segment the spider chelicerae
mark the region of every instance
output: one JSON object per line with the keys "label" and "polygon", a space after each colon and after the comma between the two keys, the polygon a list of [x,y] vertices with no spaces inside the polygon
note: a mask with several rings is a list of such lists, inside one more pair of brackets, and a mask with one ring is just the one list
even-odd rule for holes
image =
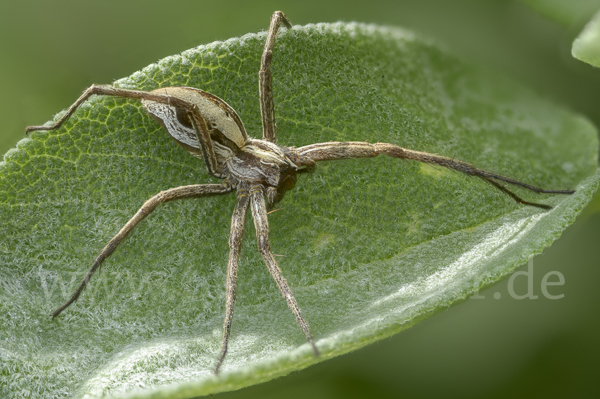
{"label": "spider chelicerae", "polygon": [[276,11],[272,16],[259,71],[259,91],[263,133],[261,141],[248,136],[238,115],[227,103],[212,94],[191,87],[169,87],[157,89],[150,92],[125,89],[104,85],[92,85],[78,99],[52,126],[29,126],[25,131],[52,130],[59,128],[83,102],[93,95],[102,95],[129,98],[141,100],[146,111],[158,121],[178,144],[195,156],[204,160],[210,175],[223,180],[221,184],[196,184],[172,188],[161,192],[146,201],[138,211],[104,247],[94,261],[92,266],[69,300],[53,312],[52,316],[56,317],[79,297],[94,273],[136,225],[157,208],[159,204],[173,200],[225,194],[236,190],[237,199],[232,218],[229,244],[230,248],[226,286],[226,308],[221,351],[214,370],[217,375],[227,353],[236,295],[238,263],[247,209],[251,208],[260,252],[265,263],[316,355],[319,353],[307,323],[302,315],[300,308],[270,249],[267,207],[279,202],[287,191],[295,187],[298,173],[313,172],[318,161],[374,157],[380,154],[437,165],[481,178],[522,204],[550,210],[548,205],[525,201],[501,184],[506,183],[525,188],[537,193],[560,194],[573,194],[573,190],[546,190],[503,176],[477,168],[467,163],[439,155],[407,149],[393,144],[358,142],[329,142],[313,144],[297,148],[276,145],[271,66],[276,36],[281,24],[291,29],[291,23],[282,11]]}

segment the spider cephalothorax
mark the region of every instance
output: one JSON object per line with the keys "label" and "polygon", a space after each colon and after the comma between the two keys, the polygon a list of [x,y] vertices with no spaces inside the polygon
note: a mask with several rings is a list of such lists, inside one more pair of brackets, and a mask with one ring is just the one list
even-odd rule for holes
{"label": "spider cephalothorax", "polygon": [[237,192],[237,200],[232,218],[226,292],[226,306],[221,353],[214,371],[218,373],[227,351],[236,294],[238,262],[246,214],[250,206],[255,225],[259,250],[263,259],[314,351],[318,355],[317,347],[298,305],[270,250],[267,207],[281,200],[287,191],[295,186],[298,173],[313,171],[318,161],[374,157],[381,154],[396,158],[413,160],[440,166],[481,178],[522,204],[548,209],[548,205],[524,201],[501,183],[513,184],[539,193],[570,194],[574,191],[560,190],[546,190],[506,177],[479,169],[467,163],[442,156],[408,149],[389,143],[345,142],[329,142],[313,144],[297,148],[276,145],[272,83],[270,68],[276,35],[281,24],[291,26],[286,16],[277,10],[272,17],[262,57],[259,73],[259,87],[263,133],[261,141],[248,136],[239,116],[226,102],[211,94],[195,88],[183,87],[166,87],[149,92],[106,86],[92,85],[52,126],[30,126],[27,131],[57,129],[90,95],[103,95],[139,99],[148,113],[158,121],[178,144],[195,156],[203,159],[210,175],[223,180],[222,184],[198,184],[173,188],[163,191],[146,201],[140,209],[100,252],[89,271],[70,299],[53,313],[54,318],[78,298],[94,273],[132,229],[161,203],[173,200]]}

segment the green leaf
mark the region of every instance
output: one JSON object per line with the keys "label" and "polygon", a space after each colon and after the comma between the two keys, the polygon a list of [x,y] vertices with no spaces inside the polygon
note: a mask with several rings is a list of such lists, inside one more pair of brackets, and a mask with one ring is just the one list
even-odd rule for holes
{"label": "green leaf", "polygon": [[572,52],[573,57],[597,67],[600,67],[600,12],[598,12],[585,27],[573,43]]}
{"label": "green leaf", "polygon": [[[134,101],[104,97],[91,99],[58,131],[34,133],[7,153],[0,167],[0,210],[2,241],[0,253],[0,371],[2,396],[60,397],[65,396],[165,397],[184,398],[239,388],[266,381],[363,346],[396,333],[499,280],[554,241],[590,199],[598,184],[596,131],[588,121],[540,98],[506,78],[468,66],[436,46],[404,30],[357,24],[321,24],[281,31],[275,51],[273,71],[279,144],[299,146],[321,141],[354,140],[395,143],[409,148],[451,156],[541,187],[578,190],[572,196],[540,196],[519,190],[524,198],[554,205],[551,211],[521,206],[485,182],[454,172],[384,157],[321,164],[314,174],[303,176],[270,217],[272,247],[306,317],[323,355],[315,358],[257,252],[252,223],[248,223],[239,272],[239,288],[229,353],[219,378],[212,374],[220,346],[225,299],[224,286],[233,195],[165,204],[144,221],[110,257],[78,301],[54,321],[49,314],[68,297],[102,247],[151,195],[169,187],[212,181],[201,162],[174,144],[165,132]],[[257,78],[265,33],[209,44],[166,59],[114,84],[123,87],[149,90],[166,85],[199,87],[222,98],[238,111],[251,137],[261,136]]]}

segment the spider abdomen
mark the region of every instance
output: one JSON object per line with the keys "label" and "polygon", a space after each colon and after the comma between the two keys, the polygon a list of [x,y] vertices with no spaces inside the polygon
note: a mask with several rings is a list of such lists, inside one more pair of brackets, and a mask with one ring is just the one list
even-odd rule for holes
{"label": "spider abdomen", "polygon": [[[153,90],[152,93],[171,96],[195,106],[204,122],[204,126],[209,132],[217,162],[217,166],[220,166],[237,151],[245,145],[249,139],[240,118],[232,107],[218,97],[199,89],[186,87],[169,87]],[[203,157],[202,148],[189,115],[187,111],[169,104],[165,104],[143,99],[142,103],[147,112],[157,120],[167,131],[172,138],[182,147],[192,154],[201,158]]]}

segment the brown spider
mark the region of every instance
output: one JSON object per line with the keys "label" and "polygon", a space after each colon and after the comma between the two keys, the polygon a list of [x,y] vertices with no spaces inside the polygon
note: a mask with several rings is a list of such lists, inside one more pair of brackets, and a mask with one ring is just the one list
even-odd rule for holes
{"label": "brown spider", "polygon": [[105,246],[95,260],[93,265],[69,300],[52,313],[55,318],[78,298],[94,273],[134,227],[162,203],[173,200],[222,194],[237,190],[237,201],[233,212],[229,244],[230,248],[226,287],[226,310],[221,353],[214,371],[217,375],[227,352],[236,294],[238,263],[246,213],[250,205],[256,229],[259,250],[279,289],[289,305],[315,354],[319,354],[308,325],[270,249],[267,204],[271,206],[281,200],[286,192],[295,186],[298,173],[313,172],[318,161],[374,157],[381,154],[396,158],[413,160],[437,165],[481,178],[522,204],[551,209],[548,205],[525,201],[499,182],[504,182],[531,190],[537,193],[571,194],[575,191],[559,190],[546,190],[477,168],[467,163],[438,155],[406,149],[393,144],[358,142],[327,142],[297,148],[276,145],[271,66],[276,35],[281,24],[291,29],[291,24],[282,11],[276,11],[272,17],[261,61],[259,73],[259,90],[263,132],[262,140],[249,138],[236,112],[220,98],[196,88],[182,87],[166,87],[149,92],[123,89],[105,85],[91,85],[55,124],[48,126],[29,126],[25,131],[54,130],[61,126],[90,95],[103,95],[139,99],[148,113],[158,121],[178,144],[195,156],[203,159],[210,175],[223,180],[222,184],[197,184],[167,189],[147,200],[139,210]]}

